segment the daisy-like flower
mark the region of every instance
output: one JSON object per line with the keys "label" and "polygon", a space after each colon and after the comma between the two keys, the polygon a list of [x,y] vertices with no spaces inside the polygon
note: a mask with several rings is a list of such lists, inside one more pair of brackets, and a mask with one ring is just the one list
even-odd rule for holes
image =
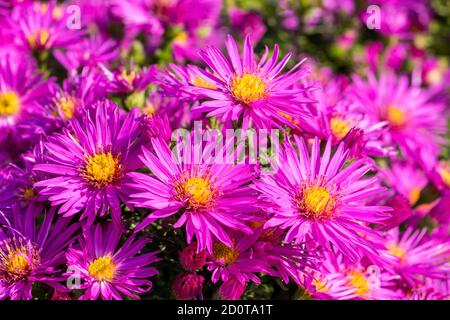
{"label": "daisy-like flower", "polygon": [[402,299],[403,295],[401,291],[397,289],[395,281],[398,277],[389,274],[377,265],[371,265],[365,266],[360,263],[349,265],[343,262],[342,256],[333,256],[330,254],[325,254],[321,260],[323,261],[320,272],[316,272],[312,278],[305,281],[305,289],[313,298],[317,299],[360,300],[394,300]]}
{"label": "daisy-like flower", "polygon": [[44,3],[34,2],[16,5],[6,20],[6,25],[4,31],[7,34],[12,35],[17,46],[30,50],[42,51],[54,48],[62,48],[66,47],[72,43],[80,40],[84,32],[75,28],[69,29],[67,23],[70,17],[66,10],[66,6],[57,4],[58,3],[54,0]]}
{"label": "daisy-like flower", "polygon": [[428,181],[423,172],[415,165],[411,163],[395,161],[390,168],[383,169],[382,171],[386,178],[387,183],[391,186],[401,195],[408,199],[411,206],[413,206],[416,204],[420,197],[422,189],[426,186]]}
{"label": "daisy-like flower", "polygon": [[39,143],[32,151],[22,155],[21,158],[21,166],[11,164],[0,170],[0,222],[3,215],[10,216],[13,210],[24,209],[39,214],[44,207],[42,202],[37,200],[37,194],[33,187],[33,183],[39,176],[37,172],[33,172],[32,169],[35,163],[41,159],[43,147],[42,143]]}
{"label": "daisy-like flower", "polygon": [[118,43],[110,38],[106,38],[100,35],[95,35],[74,43],[65,51],[58,50],[53,53],[55,57],[71,74],[75,74],[78,68],[83,67],[95,68],[101,64],[108,64],[119,56]]}
{"label": "daisy-like flower", "polygon": [[65,80],[63,83],[62,88],[55,88],[54,97],[51,104],[48,108],[61,122],[61,126],[65,126],[67,122],[87,107],[102,99],[106,98],[107,94],[108,82],[104,75],[97,71],[86,68],[82,70],[81,74]]}
{"label": "daisy-like flower", "polygon": [[17,66],[9,56],[0,58],[0,141],[2,141],[0,148],[9,146],[3,140],[11,140],[12,144],[17,146],[20,150],[24,150],[36,142],[40,135],[50,131],[53,127],[53,123],[46,114],[46,110],[44,106],[48,103],[52,86],[54,85],[52,80],[42,80],[42,76],[38,73],[25,58]]}
{"label": "daisy-like flower", "polygon": [[448,237],[445,239],[436,238],[426,235],[426,229],[416,231],[410,226],[402,235],[397,228],[391,230],[386,241],[386,246],[388,250],[387,254],[394,260],[393,264],[394,270],[400,274],[407,284],[413,286],[418,282],[422,281],[424,277],[438,279],[442,280],[447,279],[450,271],[450,247],[448,243]]}
{"label": "daisy-like flower", "polygon": [[233,239],[233,243],[230,247],[220,242],[214,243],[213,249],[208,266],[208,270],[212,272],[211,279],[212,283],[217,283],[220,279],[223,283],[220,291],[222,296],[227,299],[238,299],[245,289],[246,285],[251,281],[257,284],[262,283],[257,273],[264,273],[268,275],[276,275],[276,271],[270,265],[263,255],[258,254],[259,252],[254,250],[253,246],[258,239],[259,233],[248,236],[236,235]]}
{"label": "daisy-like flower", "polygon": [[48,173],[48,178],[36,182],[34,186],[39,193],[39,197],[50,201],[53,206],[60,206],[58,213],[69,216],[82,212],[81,219],[87,218],[87,223],[91,225],[98,212],[102,217],[109,208],[114,221],[120,224],[121,209],[120,200],[128,204],[128,195],[130,190],[125,184],[130,172],[140,167],[137,155],[139,142],[138,137],[139,119],[137,110],[132,111],[126,115],[122,115],[116,104],[104,99],[96,103],[70,122],[71,130],[65,129],[60,133],[50,136],[44,144],[45,152],[43,162],[35,165],[34,170]]}
{"label": "daisy-like flower", "polygon": [[199,106],[195,106],[193,110],[204,112],[209,116],[215,116],[226,123],[243,119],[243,129],[252,126],[259,128],[270,128],[285,125],[291,127],[295,126],[289,119],[297,118],[307,113],[301,105],[312,100],[304,98],[304,90],[291,87],[309,71],[305,68],[301,67],[303,60],[286,73],[280,74],[290,58],[291,54],[287,55],[278,63],[279,49],[275,44],[273,55],[269,59],[269,51],[268,47],[259,61],[255,58],[250,37],[246,36],[242,57],[239,54],[237,44],[230,35],[226,42],[229,58],[225,57],[216,47],[210,47],[200,52],[200,56],[213,72],[197,69],[199,81],[210,84],[206,87],[194,86],[187,88],[192,94],[202,96],[205,100]]}
{"label": "daisy-like flower", "polygon": [[262,174],[260,180],[255,181],[254,188],[261,193],[260,198],[265,202],[260,206],[273,215],[265,224],[265,228],[276,227],[287,230],[284,240],[287,243],[294,241],[301,244],[307,236],[313,239],[324,248],[340,252],[350,261],[357,261],[364,255],[377,256],[376,249],[383,248],[379,234],[368,227],[368,223],[378,223],[388,216],[389,207],[367,205],[369,198],[385,190],[377,184],[377,177],[362,179],[374,166],[361,160],[344,167],[349,151],[344,149],[344,145],[340,144],[335,153],[331,156],[331,140],[328,140],[322,157],[320,157],[320,143],[317,138],[313,141],[311,154],[309,154],[305,142],[296,136],[294,144],[285,143],[274,175]]}
{"label": "daisy-like flower", "polygon": [[128,69],[123,66],[116,70],[112,72],[102,66],[101,67],[105,75],[109,81],[109,86],[108,91],[115,93],[131,93],[136,91],[141,92],[146,90],[149,84],[155,80],[158,70],[156,66],[146,67],[140,70],[136,68],[132,63]]}
{"label": "daisy-like flower", "polygon": [[196,159],[198,150],[193,144],[186,143],[185,151],[182,155],[179,151],[176,156],[162,139],[152,139],[152,143],[155,154],[143,147],[141,160],[154,176],[138,173],[131,174],[133,181],[132,186],[139,191],[131,195],[133,205],[154,209],[156,210],[148,215],[137,228],[138,232],[159,218],[165,218],[176,215],[178,219],[174,226],[176,228],[186,225],[187,240],[190,244],[195,234],[198,245],[198,252],[206,248],[209,252],[213,252],[213,242],[218,241],[230,247],[234,244],[226,231],[230,229],[251,233],[251,229],[240,221],[240,216],[250,212],[254,209],[255,198],[252,191],[248,186],[253,177],[250,165],[241,164],[239,165],[210,163],[206,147],[200,159]]}
{"label": "daisy-like flower", "polygon": [[445,117],[441,117],[445,110],[445,103],[430,100],[431,96],[426,90],[416,86],[410,86],[408,79],[402,76],[398,77],[390,73],[384,73],[377,80],[373,74],[368,75],[367,82],[357,76],[353,77],[353,84],[348,98],[355,103],[360,111],[368,116],[374,124],[386,121],[390,124],[389,128],[380,139],[392,146],[400,146],[402,152],[412,159],[417,160],[418,156],[417,149],[423,146],[427,146],[432,154],[436,155],[445,141],[442,136],[446,131]]}
{"label": "daisy-like flower", "polygon": [[42,283],[59,290],[65,291],[65,287],[58,283],[66,279],[59,267],[66,262],[64,254],[74,238],[74,234],[79,228],[79,224],[71,222],[69,218],[56,217],[55,210],[52,209],[41,216],[40,212],[29,212],[25,214],[19,211],[14,211],[12,219],[0,225],[0,299],[10,298],[14,300],[25,299],[32,299],[32,287],[34,283]]}
{"label": "daisy-like flower", "polygon": [[308,249],[305,243],[301,244],[291,244],[283,243],[283,230],[278,228],[264,229],[260,227],[254,231],[259,234],[259,238],[256,244],[253,246],[258,255],[264,257],[268,264],[272,266],[276,270],[277,274],[286,284],[289,283],[289,279],[291,279],[298,284],[303,283],[304,279],[309,276],[308,270],[317,270],[317,259],[318,257],[312,248]]}
{"label": "daisy-like flower", "polygon": [[159,260],[156,256],[156,252],[140,253],[149,241],[145,238],[136,239],[132,235],[119,247],[119,242],[123,234],[123,229],[112,223],[104,230],[100,224],[84,232],[78,247],[71,247],[66,254],[69,269],[84,282],[79,287],[85,290],[83,295],[78,299],[85,300],[97,300],[99,296],[105,300],[121,300],[125,296],[139,299],[139,295],[149,292],[152,288],[152,282],[148,279],[157,274],[157,270],[149,265]]}

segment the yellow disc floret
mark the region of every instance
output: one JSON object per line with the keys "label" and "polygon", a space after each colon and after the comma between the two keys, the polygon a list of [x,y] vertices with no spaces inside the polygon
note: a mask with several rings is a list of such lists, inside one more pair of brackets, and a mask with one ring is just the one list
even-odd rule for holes
{"label": "yellow disc floret", "polygon": [[267,94],[266,89],[266,83],[257,75],[253,75],[248,73],[244,73],[241,77],[237,76],[231,82],[231,91],[235,99],[241,103],[248,104],[261,100],[265,98]]}
{"label": "yellow disc floret", "polygon": [[348,279],[349,280],[348,285],[355,287],[356,291],[355,293],[360,296],[365,298],[370,291],[368,281],[364,274],[360,273],[361,272],[354,271],[349,274]]}
{"label": "yellow disc floret", "polygon": [[106,256],[104,257],[100,257],[96,259],[91,263],[89,264],[88,269],[89,275],[94,278],[100,281],[110,281],[114,278],[116,267],[111,256]]}
{"label": "yellow disc floret", "polygon": [[200,177],[192,177],[181,183],[181,188],[184,195],[188,197],[189,204],[193,206],[204,206],[208,204],[211,199],[212,195],[212,189],[210,184],[209,179]]}
{"label": "yellow disc floret", "polygon": [[219,261],[224,261],[225,265],[229,265],[235,262],[239,256],[239,252],[236,249],[229,247],[222,243],[215,243],[213,247],[213,255],[215,259]]}
{"label": "yellow disc floret", "polygon": [[349,122],[343,119],[337,117],[330,119],[330,128],[333,135],[336,139],[340,140],[344,138],[350,130],[351,126]]}
{"label": "yellow disc floret", "polygon": [[7,117],[16,115],[19,112],[20,108],[20,100],[18,96],[13,92],[11,91],[7,91],[9,92],[4,92],[0,93],[0,117]]}
{"label": "yellow disc floret", "polygon": [[400,108],[396,106],[392,105],[388,107],[387,114],[387,118],[393,127],[402,127],[406,122],[406,116],[404,111]]}
{"label": "yellow disc floret", "polygon": [[103,153],[97,153],[92,156],[88,156],[85,162],[85,166],[83,174],[85,178],[91,182],[94,186],[101,187],[112,184],[119,178],[121,171],[120,165],[118,157],[113,156],[111,152],[106,153],[102,152]]}
{"label": "yellow disc floret", "polygon": [[27,278],[32,272],[33,268],[37,266],[40,262],[39,252],[29,244],[24,244],[22,240],[16,241],[16,239],[8,239],[4,244],[3,248],[0,248],[0,281],[13,282],[21,281]]}
{"label": "yellow disc floret", "polygon": [[328,189],[322,186],[312,184],[302,188],[300,194],[296,197],[295,201],[301,215],[309,219],[315,220],[319,220],[330,217],[333,213],[334,208],[335,206],[336,200]]}
{"label": "yellow disc floret", "polygon": [[27,36],[27,38],[29,45],[32,49],[43,47],[46,45],[50,37],[50,35],[48,31],[44,30],[36,30],[35,32]]}

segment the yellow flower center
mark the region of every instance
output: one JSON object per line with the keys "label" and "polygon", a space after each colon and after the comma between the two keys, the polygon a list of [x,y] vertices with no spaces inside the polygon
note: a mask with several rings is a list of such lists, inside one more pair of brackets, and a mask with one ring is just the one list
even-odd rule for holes
{"label": "yellow flower center", "polygon": [[187,44],[188,40],[188,35],[185,31],[181,32],[175,37],[173,41],[178,44],[183,45]]}
{"label": "yellow flower center", "polygon": [[115,272],[115,265],[113,261],[111,256],[104,256],[106,257],[101,257],[94,260],[93,262],[89,264],[88,271],[90,276],[100,281],[110,281],[114,278]]}
{"label": "yellow flower center", "polygon": [[6,92],[0,93],[0,117],[7,117],[12,116],[18,113],[20,109],[20,100],[18,96],[13,92],[9,91],[10,92]]}
{"label": "yellow flower center", "polygon": [[8,258],[6,265],[6,270],[10,273],[19,274],[27,271],[30,267],[30,263],[28,259],[23,252],[11,252]]}
{"label": "yellow flower center", "polygon": [[13,238],[5,242],[3,250],[0,247],[0,280],[8,282],[17,282],[26,279],[30,274],[35,266],[36,266],[40,263],[40,259],[38,251],[28,245],[24,245],[20,240],[17,244]]}
{"label": "yellow flower center", "polygon": [[264,99],[267,93],[266,90],[266,86],[265,82],[261,80],[260,76],[250,74],[245,72],[241,77],[235,77],[231,82],[231,91],[236,100],[244,104],[248,104]]}
{"label": "yellow flower center", "polygon": [[404,249],[395,244],[390,244],[386,246],[389,248],[388,252],[393,255],[401,259],[403,259],[406,253]]}
{"label": "yellow flower center", "polygon": [[62,116],[63,116],[65,120],[70,120],[73,116],[78,104],[78,100],[74,97],[72,96],[66,95],[62,97],[57,101],[55,103],[58,109],[62,112]]}
{"label": "yellow flower center", "polygon": [[441,163],[439,164],[437,170],[443,182],[449,187],[450,187],[450,165],[446,164],[448,163]]}
{"label": "yellow flower center", "polygon": [[36,193],[35,193],[33,188],[31,187],[27,187],[29,188],[24,188],[22,191],[22,198],[27,199],[34,198],[36,195]]}
{"label": "yellow flower center", "polygon": [[192,81],[193,85],[197,87],[211,89],[216,89],[216,87],[208,82],[202,78],[197,76]]}
{"label": "yellow flower center", "polygon": [[418,187],[413,187],[409,192],[408,197],[410,205],[414,205],[419,199],[420,197],[421,189]]}
{"label": "yellow flower center", "polygon": [[239,256],[239,252],[235,249],[227,246],[224,244],[219,242],[214,244],[213,249],[213,255],[215,259],[219,261],[220,260],[224,261],[225,265],[229,265],[235,262]]}
{"label": "yellow flower center", "polygon": [[343,119],[335,117],[330,120],[330,128],[333,135],[336,139],[340,140],[344,138],[350,130],[351,126],[349,122]]}
{"label": "yellow flower center", "polygon": [[200,177],[192,177],[181,183],[181,191],[182,195],[188,197],[189,206],[193,207],[204,206],[208,204],[212,200],[213,194],[211,185],[209,179]]}
{"label": "yellow flower center", "polygon": [[102,152],[103,153],[98,153],[88,157],[85,164],[84,174],[85,178],[91,182],[94,186],[99,187],[103,187],[111,184],[116,181],[119,177],[121,170],[119,161],[119,157],[114,157],[111,152],[106,153]]}
{"label": "yellow flower center", "polygon": [[33,48],[41,47],[45,46],[50,36],[48,31],[44,30],[38,30],[33,33],[29,35],[28,35],[27,39],[30,47]]}
{"label": "yellow flower center", "polygon": [[295,200],[298,208],[303,216],[309,219],[318,220],[327,218],[331,216],[337,200],[333,197],[328,189],[324,187],[315,185],[311,185],[306,187],[302,188],[300,195]]}
{"label": "yellow flower center", "polygon": [[121,76],[126,82],[131,85],[133,82],[136,76],[136,72],[135,71],[131,71],[128,73],[125,69],[121,71]]}
{"label": "yellow flower center", "polygon": [[363,297],[367,295],[370,291],[367,278],[366,278],[364,274],[360,273],[361,272],[354,271],[353,273],[352,271],[348,277],[348,281],[349,279],[348,285],[350,285],[356,288],[356,294]]}
{"label": "yellow flower center", "polygon": [[312,284],[315,286],[316,292],[320,292],[324,293],[328,292],[328,289],[324,281],[323,281],[319,279],[313,279]]}
{"label": "yellow flower center", "polygon": [[390,123],[391,123],[393,127],[399,127],[403,126],[406,122],[406,116],[403,110],[400,108],[396,106],[393,105],[388,107],[387,113],[387,117]]}

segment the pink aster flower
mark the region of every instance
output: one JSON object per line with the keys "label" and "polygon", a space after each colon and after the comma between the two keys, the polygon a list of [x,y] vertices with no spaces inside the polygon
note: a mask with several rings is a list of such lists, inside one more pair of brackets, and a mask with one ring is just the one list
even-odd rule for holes
{"label": "pink aster flower", "polygon": [[12,36],[15,43],[18,47],[28,50],[35,50],[39,51],[48,50],[54,48],[65,48],[72,43],[80,40],[84,33],[82,30],[68,28],[67,23],[69,19],[69,15],[66,11],[66,6],[58,4],[53,0],[45,3],[35,2],[16,5],[6,19],[5,34]]}
{"label": "pink aster flower", "polygon": [[142,151],[141,160],[154,176],[134,172],[131,176],[134,182],[130,186],[136,188],[139,192],[132,194],[132,203],[137,206],[156,210],[149,214],[135,230],[141,230],[159,218],[165,218],[176,215],[177,220],[173,227],[179,228],[186,224],[187,243],[191,243],[195,234],[198,245],[198,252],[206,248],[211,253],[213,249],[213,243],[215,239],[231,247],[232,241],[227,231],[231,229],[251,233],[250,228],[240,221],[240,216],[250,212],[254,209],[255,198],[251,190],[247,185],[252,179],[252,172],[249,165],[218,164],[209,162],[207,148],[199,160],[197,155],[198,149],[192,144],[186,144],[184,153],[179,152],[175,155],[169,148],[165,142],[158,139],[152,139],[154,154],[144,147]]}
{"label": "pink aster flower", "polygon": [[2,219],[2,215],[11,216],[13,210],[22,210],[33,213],[40,214],[44,207],[44,203],[38,200],[36,191],[34,190],[33,183],[40,178],[39,172],[33,172],[32,169],[36,161],[41,161],[43,147],[42,143],[38,143],[32,151],[21,155],[19,165],[10,164],[0,170],[0,222]]}
{"label": "pink aster flower", "polygon": [[55,209],[45,212],[30,212],[24,213],[19,211],[15,211],[11,220],[0,224],[0,300],[8,298],[13,300],[32,299],[32,283],[42,283],[59,290],[66,291],[65,287],[58,283],[67,279],[59,268],[65,263],[65,251],[74,239],[74,234],[80,227],[78,223],[73,223],[67,218],[56,217]]}
{"label": "pink aster flower", "polygon": [[305,282],[305,289],[313,298],[317,299],[360,300],[396,300],[404,298],[402,292],[396,288],[396,276],[391,275],[377,265],[364,265],[360,263],[349,265],[345,264],[341,256],[332,256],[332,254],[325,254],[322,260],[323,262],[320,272],[316,272],[313,277],[311,283],[309,280]]}
{"label": "pink aster flower", "polygon": [[158,70],[156,66],[145,67],[140,70],[131,63],[128,69],[124,66],[123,66],[112,72],[103,66],[101,66],[102,70],[109,81],[108,91],[115,93],[132,93],[136,91],[141,92],[146,90],[149,84],[155,80]]}
{"label": "pink aster flower", "polygon": [[447,237],[443,239],[427,236],[425,229],[415,231],[413,227],[409,227],[402,235],[398,228],[392,229],[388,235],[386,243],[388,250],[388,255],[394,260],[393,264],[396,272],[401,275],[408,285],[414,286],[416,282],[421,282],[424,277],[444,280],[447,279],[450,271],[450,248]]}
{"label": "pink aster flower", "polygon": [[320,141],[316,138],[313,143],[311,152],[309,155],[305,141],[295,137],[295,144],[285,143],[274,175],[262,174],[260,180],[255,181],[254,188],[261,193],[260,198],[266,203],[260,204],[262,208],[273,215],[265,224],[265,228],[276,227],[287,230],[284,241],[288,243],[292,241],[299,243],[310,237],[324,248],[340,252],[350,261],[358,261],[363,255],[376,256],[376,248],[382,248],[381,239],[378,233],[368,227],[368,223],[378,223],[387,217],[389,208],[375,205],[368,205],[369,198],[383,191],[382,187],[377,184],[377,177],[363,179],[362,177],[373,169],[373,165],[362,160],[356,161],[344,168],[349,153],[341,143],[335,153],[331,156],[331,140],[327,142],[324,153],[320,157]]}
{"label": "pink aster flower", "polygon": [[101,64],[107,64],[113,61],[119,56],[118,43],[112,39],[99,35],[95,35],[74,43],[65,51],[57,50],[54,54],[55,58],[72,74],[74,74],[78,68],[83,67],[95,68]]}
{"label": "pink aster flower", "polygon": [[180,254],[180,259],[183,266],[187,271],[195,271],[201,268],[206,264],[207,254],[205,251],[197,252],[197,244],[193,243],[188,246],[184,248]]}
{"label": "pink aster flower", "polygon": [[79,300],[97,300],[99,296],[105,300],[121,300],[125,296],[139,299],[139,295],[149,292],[152,288],[152,282],[148,279],[157,274],[157,270],[149,265],[159,260],[155,255],[157,252],[140,253],[149,241],[146,237],[135,240],[135,236],[130,236],[120,247],[119,242],[124,232],[116,224],[110,224],[106,229],[102,229],[101,224],[84,231],[83,236],[80,240],[79,246],[70,248],[66,254],[68,266],[72,271],[71,275],[80,277],[83,282],[79,288],[85,290]]}
{"label": "pink aster flower", "polygon": [[236,7],[232,7],[228,13],[230,20],[231,25],[234,31],[238,32],[242,35],[250,34],[254,43],[258,43],[266,32],[266,27],[262,19],[258,13],[253,12],[244,10]]}
{"label": "pink aster flower", "polygon": [[86,68],[80,74],[71,78],[65,79],[61,88],[54,88],[52,103],[47,107],[60,121],[60,127],[65,126],[73,117],[82,112],[89,106],[100,100],[106,99],[108,82],[102,73]]}
{"label": "pink aster flower", "polygon": [[[30,146],[37,142],[38,138],[45,133],[47,133],[53,129],[53,123],[47,113],[45,106],[48,103],[51,96],[51,88],[54,86],[53,79],[47,80],[43,80],[41,75],[37,71],[25,58],[19,64],[15,64],[9,56],[0,58],[0,141],[9,141],[20,150],[24,151]],[[0,150],[9,145],[2,142]]]}
{"label": "pink aster flower", "polygon": [[241,288],[245,289],[246,285],[251,281],[258,284],[262,282],[257,273],[263,273],[269,275],[276,275],[276,271],[270,265],[263,255],[258,254],[259,252],[254,250],[253,246],[258,239],[259,233],[252,234],[254,235],[237,236],[233,238],[233,244],[229,246],[219,242],[214,243],[213,249],[208,266],[208,270],[212,272],[211,281],[216,284],[220,279],[223,282],[221,290],[221,295],[227,299],[238,299],[243,292]]}
{"label": "pink aster flower", "polygon": [[393,74],[385,73],[377,80],[373,74],[369,74],[367,81],[357,76],[353,77],[353,84],[350,90],[351,100],[356,104],[359,110],[367,115],[373,124],[380,123],[386,121],[390,124],[389,129],[380,139],[391,146],[399,146],[402,152],[413,159],[418,161],[418,154],[416,150],[422,146],[427,146],[432,154],[436,154],[440,149],[440,145],[445,144],[442,136],[446,131],[445,117],[441,117],[445,112],[445,104],[438,101],[430,101],[430,95],[425,89],[415,86],[411,86],[407,78],[402,76],[398,77]]}
{"label": "pink aster flower", "polygon": [[409,163],[405,162],[395,161],[390,168],[383,169],[382,172],[385,175],[387,183],[399,194],[408,199],[410,206],[414,206],[416,204],[420,197],[422,189],[426,186],[428,181],[423,172],[416,165]]}
{"label": "pink aster flower", "polygon": [[243,119],[243,129],[253,126],[259,128],[270,128],[285,125],[291,127],[296,127],[289,119],[297,118],[307,113],[301,105],[311,100],[304,98],[304,89],[293,88],[292,85],[298,81],[309,71],[305,68],[301,68],[303,60],[286,73],[280,74],[291,56],[291,52],[278,63],[279,49],[275,44],[273,55],[269,59],[269,49],[267,48],[259,61],[255,58],[250,37],[246,36],[242,57],[239,54],[237,45],[233,37],[229,36],[226,42],[229,58],[225,57],[217,48],[213,47],[200,51],[200,55],[203,60],[213,72],[198,70],[197,76],[205,83],[209,83],[207,87],[193,86],[187,89],[193,94],[202,96],[204,100],[199,106],[194,106],[193,111],[207,112],[208,117],[214,116],[226,123]]}
{"label": "pink aster flower", "polygon": [[203,284],[205,279],[200,275],[193,273],[180,273],[175,277],[174,282],[172,287],[175,295],[177,299],[181,300],[185,300],[202,299]]}
{"label": "pink aster flower", "polygon": [[81,219],[87,218],[87,223],[91,225],[98,212],[102,217],[109,209],[114,221],[120,224],[121,208],[121,201],[128,205],[128,195],[130,190],[125,184],[131,171],[140,167],[137,155],[139,142],[135,140],[138,138],[139,118],[136,109],[126,115],[122,114],[116,105],[106,99],[93,105],[70,122],[70,129],[65,129],[60,133],[50,136],[44,144],[45,149],[44,162],[35,164],[34,170],[46,173],[48,177],[36,182],[34,186],[38,190],[40,198],[49,200],[53,206],[60,206],[58,213],[70,216],[81,212]]}
{"label": "pink aster flower", "polygon": [[313,248],[308,248],[306,243],[299,244],[291,243],[283,243],[283,230],[276,228],[265,229],[260,227],[254,231],[259,234],[259,238],[253,247],[257,255],[264,257],[265,261],[276,271],[276,276],[281,278],[286,285],[291,278],[295,283],[300,284],[302,283],[304,279],[310,276],[308,270],[317,270],[318,259],[317,254]]}

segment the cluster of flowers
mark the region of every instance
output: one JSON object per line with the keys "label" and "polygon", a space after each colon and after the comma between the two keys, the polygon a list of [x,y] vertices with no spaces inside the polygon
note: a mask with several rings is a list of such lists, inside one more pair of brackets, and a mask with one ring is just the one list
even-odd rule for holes
{"label": "cluster of flowers", "polygon": [[[295,289],[292,297],[320,299],[448,299],[450,295],[450,164],[445,160],[450,72],[408,42],[412,32],[429,23],[431,11],[423,1],[379,1],[391,18],[382,21],[381,34],[407,39],[384,50],[379,42],[366,47],[364,76],[339,74],[293,52],[283,55],[278,45],[254,50],[268,29],[258,13],[238,8],[228,9],[229,26],[221,23],[222,2],[218,0],[184,0],[162,1],[128,0],[49,2],[0,0],[0,259],[0,299],[137,299],[156,295],[186,299],[221,298],[225,299],[254,298],[256,289],[269,284],[270,291]],[[240,129],[241,134],[278,129],[279,139],[268,144],[269,156],[252,163],[245,151],[243,161],[217,161],[226,151],[204,149],[198,158],[197,145],[171,133],[176,129],[192,130],[195,121],[201,122],[203,133]],[[318,19],[331,19],[337,11],[352,12],[357,10],[353,1],[324,1],[320,16],[309,16],[305,28],[313,28]],[[279,1],[285,30],[299,29],[299,19],[288,1]],[[412,74],[399,74],[401,64],[414,60],[419,65]],[[171,289],[168,295],[158,293],[167,283]],[[355,40],[340,38],[345,45]],[[231,144],[238,145],[238,134]]]}

